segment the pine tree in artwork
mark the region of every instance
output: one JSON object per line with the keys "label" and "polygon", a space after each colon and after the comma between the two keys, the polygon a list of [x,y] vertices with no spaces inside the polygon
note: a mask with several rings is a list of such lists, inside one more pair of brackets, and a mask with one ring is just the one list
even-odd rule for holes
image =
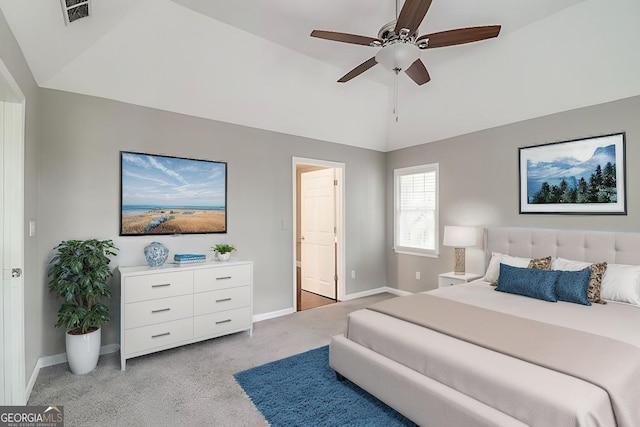
{"label": "pine tree in artwork", "polygon": [[616,175],[616,166],[609,161],[605,166],[603,173],[603,184],[604,202],[613,202],[617,201],[617,191],[616,184],[617,186]]}
{"label": "pine tree in artwork", "polygon": [[547,181],[543,182],[540,189],[534,196],[532,200],[532,203],[537,204],[548,203],[551,197],[551,189]]}
{"label": "pine tree in artwork", "polygon": [[603,173],[604,180],[603,182],[605,187],[616,187],[616,166],[610,162],[608,162],[605,166]]}
{"label": "pine tree in artwork", "polygon": [[601,199],[600,195],[600,191],[603,185],[604,180],[601,166],[599,164],[590,178],[589,187],[589,202],[597,203]]}
{"label": "pine tree in artwork", "polygon": [[576,203],[585,203],[589,201],[588,186],[587,181],[582,176],[578,182],[578,184],[576,190]]}

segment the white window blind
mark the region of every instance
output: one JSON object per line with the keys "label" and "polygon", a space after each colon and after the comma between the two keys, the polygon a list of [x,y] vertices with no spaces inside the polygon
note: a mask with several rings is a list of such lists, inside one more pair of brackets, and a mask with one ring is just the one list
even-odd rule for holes
{"label": "white window blind", "polygon": [[438,256],[438,164],[433,164],[394,170],[395,190],[395,225],[394,248],[396,252],[432,256]]}

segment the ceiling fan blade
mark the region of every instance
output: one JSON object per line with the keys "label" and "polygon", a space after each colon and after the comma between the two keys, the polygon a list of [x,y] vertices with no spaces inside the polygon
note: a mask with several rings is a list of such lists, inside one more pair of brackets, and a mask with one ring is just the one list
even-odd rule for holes
{"label": "ceiling fan blade", "polygon": [[380,46],[383,41],[377,38],[355,35],[346,33],[327,31],[321,30],[313,30],[310,35],[314,37],[335,41],[347,43],[354,44],[369,46],[375,45]]}
{"label": "ceiling fan blade", "polygon": [[501,27],[500,25],[496,25],[492,26],[485,26],[464,28],[451,30],[424,35],[415,40],[418,44],[421,40],[428,39],[428,44],[425,48],[435,48],[463,44],[487,39],[497,37],[500,31]]}
{"label": "ceiling fan blade", "polygon": [[428,72],[424,64],[421,59],[417,59],[405,72],[417,85],[422,85],[430,81],[430,77]]}
{"label": "ceiling fan blade", "polygon": [[424,18],[433,0],[406,0],[398,17],[394,32],[399,35],[402,29],[409,29],[408,37],[416,31]]}
{"label": "ceiling fan blade", "polygon": [[361,74],[371,68],[377,64],[375,57],[373,57],[356,67],[345,75],[337,81],[343,83],[348,81]]}

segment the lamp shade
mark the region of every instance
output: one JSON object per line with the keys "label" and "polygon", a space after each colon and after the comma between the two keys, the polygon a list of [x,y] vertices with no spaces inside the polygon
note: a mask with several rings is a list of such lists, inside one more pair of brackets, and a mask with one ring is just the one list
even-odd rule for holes
{"label": "lamp shade", "polygon": [[474,246],[477,244],[477,237],[476,228],[472,227],[458,226],[445,226],[444,231],[443,245],[459,248]]}
{"label": "lamp shade", "polygon": [[395,42],[397,43],[390,44],[382,48],[375,56],[376,61],[389,70],[393,70],[397,68],[404,71],[420,57],[420,50],[416,45],[402,42]]}

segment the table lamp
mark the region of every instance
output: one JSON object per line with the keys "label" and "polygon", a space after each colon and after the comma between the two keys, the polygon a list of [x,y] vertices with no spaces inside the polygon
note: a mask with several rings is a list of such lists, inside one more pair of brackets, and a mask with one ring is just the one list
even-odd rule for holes
{"label": "table lamp", "polygon": [[454,273],[461,275],[465,274],[465,248],[477,245],[477,236],[475,227],[455,226],[444,226],[444,232],[443,245],[446,246],[454,247],[454,254],[455,260]]}

